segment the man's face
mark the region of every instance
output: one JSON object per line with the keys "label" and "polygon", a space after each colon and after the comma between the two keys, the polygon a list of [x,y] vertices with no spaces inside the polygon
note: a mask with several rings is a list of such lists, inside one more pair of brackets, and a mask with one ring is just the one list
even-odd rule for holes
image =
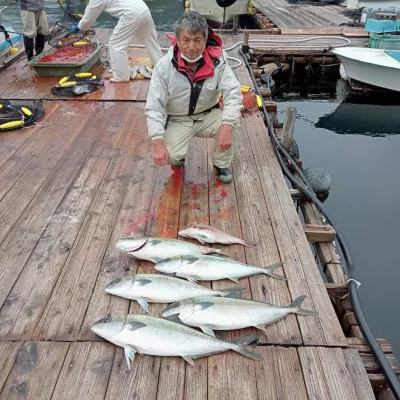
{"label": "man's face", "polygon": [[177,43],[179,48],[184,56],[192,60],[195,59],[202,54],[205,48],[206,42],[205,38],[201,32],[191,32],[186,29],[181,29],[179,36],[177,39]]}

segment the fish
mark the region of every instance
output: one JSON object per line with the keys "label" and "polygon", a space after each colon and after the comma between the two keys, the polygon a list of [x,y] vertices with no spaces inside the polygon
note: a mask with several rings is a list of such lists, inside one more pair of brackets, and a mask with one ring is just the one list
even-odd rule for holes
{"label": "fish", "polygon": [[300,307],[307,296],[303,295],[297,298],[288,306],[278,306],[262,302],[244,299],[222,298],[207,296],[194,297],[171,304],[162,311],[162,317],[175,319],[176,316],[183,324],[200,328],[206,334],[215,337],[214,330],[230,330],[250,327],[254,327],[266,333],[265,325],[270,324],[283,318],[292,313],[307,316],[317,316],[319,312],[312,310],[307,310]]}
{"label": "fish", "polygon": [[160,260],[175,256],[188,255],[218,254],[225,255],[221,250],[213,248],[205,247],[181,240],[161,238],[153,238],[143,237],[141,238],[124,238],[117,241],[116,248],[121,251],[126,252],[131,256],[136,258],[150,261],[155,263]]}
{"label": "fish", "polygon": [[175,277],[185,278],[191,282],[196,283],[199,281],[212,281],[224,279],[228,279],[238,284],[238,279],[259,274],[264,274],[279,280],[288,280],[283,276],[273,273],[277,268],[281,267],[282,263],[278,263],[265,267],[252,266],[233,260],[215,256],[190,255],[188,256],[177,256],[158,261],[155,266],[156,270]]}
{"label": "fish", "polygon": [[131,66],[129,67],[130,75],[130,80],[134,80],[136,77],[138,73],[137,67],[135,66]]}
{"label": "fish", "polygon": [[180,279],[162,275],[150,274],[137,274],[132,276],[127,276],[112,281],[106,286],[105,291],[110,294],[137,301],[146,313],[150,312],[148,302],[157,303],[172,303],[192,297],[197,296],[239,296],[244,289],[240,287],[235,287],[223,290],[214,290]]}
{"label": "fish", "polygon": [[254,247],[254,244],[248,244],[242,239],[233,236],[222,231],[218,229],[207,225],[201,224],[195,224],[184,230],[179,231],[179,235],[186,238],[190,238],[198,240],[202,244],[208,243],[209,244],[215,243],[228,244],[240,244],[247,247]]}
{"label": "fish", "polygon": [[90,328],[95,334],[124,349],[125,357],[129,370],[134,360],[136,353],[157,356],[176,356],[180,357],[193,366],[194,359],[227,351],[232,350],[254,360],[262,360],[263,357],[250,351],[245,347],[258,339],[258,335],[250,335],[232,342],[217,339],[209,336],[190,327],[164,319],[145,315],[121,315],[123,316],[106,317],[94,323]]}

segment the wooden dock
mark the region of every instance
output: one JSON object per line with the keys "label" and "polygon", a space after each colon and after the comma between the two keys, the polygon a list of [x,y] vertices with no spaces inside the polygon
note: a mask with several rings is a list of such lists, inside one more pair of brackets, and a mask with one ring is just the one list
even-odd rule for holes
{"label": "wooden dock", "polygon": [[[103,91],[75,100],[64,101],[48,95],[53,79],[38,78],[21,61],[1,73],[1,97],[12,99],[44,99],[45,117],[36,127],[0,133],[0,364],[0,400],[29,399],[141,399],[145,400],[206,399],[375,399],[372,375],[379,375],[380,385],[385,383],[364,339],[347,337],[317,265],[260,113],[256,111],[243,118],[241,133],[237,139],[232,184],[223,184],[216,179],[211,162],[212,142],[198,139],[192,143],[184,168],[157,167],[153,164],[144,111],[148,81],[137,81],[113,86],[108,81]],[[247,298],[286,306],[300,295],[306,295],[305,308],[318,311],[318,317],[290,316],[269,326],[252,351],[264,356],[264,361],[253,361],[233,352],[197,359],[193,367],[180,358],[137,356],[131,370],[127,369],[122,349],[104,341],[90,331],[90,325],[108,315],[144,313],[137,303],[106,294],[104,288],[111,280],[134,273],[154,273],[153,264],[135,260],[118,252],[115,247],[117,239],[131,235],[177,238],[177,231],[193,223],[206,223],[257,244],[253,249],[230,245],[223,250],[238,260],[257,265],[268,265],[282,260],[287,283],[263,276],[240,279]],[[247,329],[216,334],[228,340],[236,339],[256,330]],[[243,66],[237,72],[242,84],[250,83],[246,70]],[[217,289],[233,286],[233,282],[219,281],[210,285]],[[157,316],[166,305],[151,304],[151,315]],[[224,37],[227,47],[238,38]],[[390,358],[390,346],[382,341]],[[30,87],[24,80],[29,75]]]}

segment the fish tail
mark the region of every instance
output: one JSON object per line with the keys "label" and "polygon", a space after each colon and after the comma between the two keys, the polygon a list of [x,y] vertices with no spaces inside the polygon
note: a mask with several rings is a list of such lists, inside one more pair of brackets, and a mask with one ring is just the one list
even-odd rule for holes
{"label": "fish tail", "polygon": [[224,297],[235,298],[239,298],[243,297],[241,295],[244,290],[246,290],[242,287],[238,286],[237,287],[233,287],[226,289],[220,290],[225,294],[221,295]]}
{"label": "fish tail", "polygon": [[235,346],[234,345],[233,350],[245,356],[254,360],[263,360],[263,357],[258,354],[252,352],[248,350],[245,346],[246,346],[252,343],[257,340],[258,340],[259,336],[255,335],[249,335],[247,336],[239,339],[233,342],[232,342]]}
{"label": "fish tail", "polygon": [[282,266],[282,265],[281,261],[280,263],[276,263],[264,268],[262,266],[263,272],[263,273],[272,277],[279,280],[287,280],[287,278],[281,275],[273,273],[275,272],[272,271],[274,271]]}
{"label": "fish tail", "polygon": [[302,295],[298,297],[290,304],[289,308],[297,309],[295,312],[293,309],[293,312],[300,315],[311,316],[317,316],[318,314],[318,312],[314,310],[310,310],[302,309],[301,306],[302,302],[303,303],[306,298],[306,296],[304,295]]}

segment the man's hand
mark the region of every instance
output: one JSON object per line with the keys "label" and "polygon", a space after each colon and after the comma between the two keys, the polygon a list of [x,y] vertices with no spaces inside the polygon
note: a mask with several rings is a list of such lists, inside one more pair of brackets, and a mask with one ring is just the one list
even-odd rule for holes
{"label": "man's hand", "polygon": [[232,126],[223,124],[220,129],[218,136],[218,150],[221,152],[225,152],[231,148],[232,144]]}
{"label": "man's hand", "polygon": [[157,139],[152,142],[153,146],[153,160],[156,165],[160,166],[167,165],[169,158],[169,154],[163,139]]}

